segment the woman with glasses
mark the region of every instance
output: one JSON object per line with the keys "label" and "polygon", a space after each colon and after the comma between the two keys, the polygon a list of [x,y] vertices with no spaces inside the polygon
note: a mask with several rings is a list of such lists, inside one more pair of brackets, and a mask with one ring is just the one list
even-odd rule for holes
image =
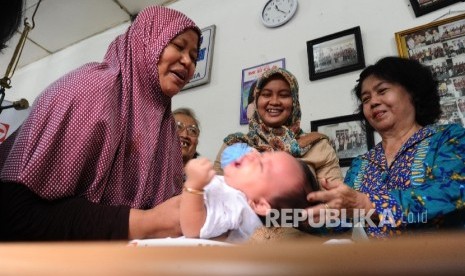
{"label": "woman with glasses", "polygon": [[194,111],[188,108],[179,108],[175,110],[174,109],[173,114],[176,122],[177,130],[180,140],[181,147],[184,167],[188,161],[195,158],[199,155],[197,151],[198,139],[200,132],[199,126],[199,122],[195,115]]}

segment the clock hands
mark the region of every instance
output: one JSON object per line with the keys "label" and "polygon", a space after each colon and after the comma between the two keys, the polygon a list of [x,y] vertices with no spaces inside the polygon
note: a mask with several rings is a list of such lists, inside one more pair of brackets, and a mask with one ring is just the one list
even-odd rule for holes
{"label": "clock hands", "polygon": [[277,5],[274,6],[276,10],[284,14],[288,14],[287,13],[279,9]]}
{"label": "clock hands", "polygon": [[296,13],[297,9],[298,0],[267,0],[264,6],[263,4],[261,18],[262,16],[262,23],[267,27],[277,27],[287,23],[287,22],[293,18]]}

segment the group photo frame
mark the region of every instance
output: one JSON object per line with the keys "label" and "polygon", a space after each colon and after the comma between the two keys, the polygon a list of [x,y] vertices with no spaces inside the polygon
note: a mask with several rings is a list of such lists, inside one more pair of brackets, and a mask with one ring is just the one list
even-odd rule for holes
{"label": "group photo frame", "polygon": [[365,62],[360,27],[355,27],[329,35],[308,41],[307,42],[307,52],[309,72],[309,78],[311,81],[329,77],[357,70],[361,69],[365,67]]}
{"label": "group photo frame", "polygon": [[438,88],[442,113],[439,122],[441,124],[458,123],[465,127],[465,13],[460,15],[412,28],[395,33],[395,37],[399,54],[402,57],[416,60],[429,68],[438,83]]}
{"label": "group photo frame", "polygon": [[460,2],[462,0],[410,0],[411,5],[415,15],[417,17],[421,16],[426,14],[440,9],[450,5],[456,3]]}
{"label": "group photo frame", "polygon": [[373,130],[364,128],[358,114],[351,114],[353,115],[348,115],[311,121],[310,126],[312,132],[318,132],[327,136],[331,145],[334,149],[339,159],[339,165],[342,167],[348,167],[354,158],[364,153],[373,148],[374,144],[374,134]]}

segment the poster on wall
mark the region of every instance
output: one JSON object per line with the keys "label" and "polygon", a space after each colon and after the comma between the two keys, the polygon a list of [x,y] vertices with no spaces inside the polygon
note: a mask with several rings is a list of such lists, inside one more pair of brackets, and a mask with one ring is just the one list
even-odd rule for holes
{"label": "poster on wall", "polygon": [[196,69],[193,77],[191,80],[183,89],[184,90],[197,86],[209,83],[210,79],[211,71],[212,58],[213,54],[214,42],[216,26],[212,25],[201,30],[202,33],[200,45],[201,44],[197,60]]}
{"label": "poster on wall", "polygon": [[10,125],[9,124],[0,122],[0,143],[2,143],[6,140],[7,136],[7,135],[11,134],[9,132]]}
{"label": "poster on wall", "polygon": [[254,96],[251,92],[255,87],[255,83],[258,78],[266,71],[270,69],[277,68],[285,68],[285,59],[284,58],[277,60],[244,69],[242,71],[241,93],[240,112],[240,125],[248,124],[248,118],[253,114],[254,106],[253,104],[254,100]]}

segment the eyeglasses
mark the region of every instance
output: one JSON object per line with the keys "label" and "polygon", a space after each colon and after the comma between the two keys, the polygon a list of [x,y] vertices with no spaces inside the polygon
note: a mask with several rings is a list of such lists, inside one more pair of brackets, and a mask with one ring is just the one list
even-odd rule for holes
{"label": "eyeglasses", "polygon": [[183,123],[179,121],[176,122],[177,129],[178,135],[186,129],[187,131],[187,135],[193,137],[198,137],[200,132],[199,128],[195,125],[191,125],[187,126]]}

